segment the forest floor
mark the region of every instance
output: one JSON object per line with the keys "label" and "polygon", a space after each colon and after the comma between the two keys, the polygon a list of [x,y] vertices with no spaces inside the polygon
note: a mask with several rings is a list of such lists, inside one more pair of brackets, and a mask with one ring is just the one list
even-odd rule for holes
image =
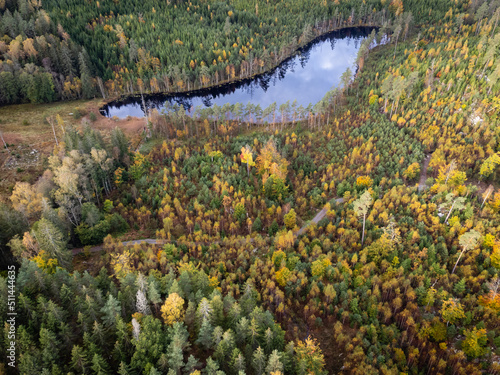
{"label": "forest floor", "polygon": [[[0,200],[7,198],[16,181],[22,181],[33,183],[43,173],[44,165],[47,156],[52,152],[55,142],[51,125],[45,119],[59,114],[66,124],[73,124],[76,120],[69,114],[74,112],[76,108],[85,106],[86,101],[76,101],[74,102],[62,102],[36,105],[30,104],[13,105],[0,107],[0,130],[3,134],[4,139],[8,146],[8,150],[3,147],[0,153],[0,173],[2,177],[0,181]],[[56,129],[56,135],[60,138],[61,129]]]}

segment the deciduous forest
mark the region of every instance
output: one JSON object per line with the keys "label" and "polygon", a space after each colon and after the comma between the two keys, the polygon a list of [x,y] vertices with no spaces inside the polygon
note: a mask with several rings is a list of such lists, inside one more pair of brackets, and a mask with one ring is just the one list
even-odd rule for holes
{"label": "deciduous forest", "polygon": [[[276,105],[263,109],[244,104],[209,107],[191,114],[177,106],[149,112],[139,142],[118,127],[106,133],[97,131],[86,116],[81,126],[66,126],[60,118],[53,121],[59,132],[43,173],[34,184],[18,181],[0,208],[0,242],[2,269],[16,264],[16,369],[2,356],[1,372],[25,374],[248,375],[305,374],[500,374],[500,8],[500,0],[431,0],[185,1],[25,1],[0,0],[0,102],[38,102],[144,93],[186,91],[252,76],[275,66],[301,46],[331,30],[359,25],[375,27],[359,48],[354,76],[347,75],[315,106]],[[0,278],[1,301],[7,301],[10,284],[5,270]],[[11,343],[7,322],[0,337],[0,350],[6,354]],[[0,314],[6,323],[10,306],[1,303]]]}

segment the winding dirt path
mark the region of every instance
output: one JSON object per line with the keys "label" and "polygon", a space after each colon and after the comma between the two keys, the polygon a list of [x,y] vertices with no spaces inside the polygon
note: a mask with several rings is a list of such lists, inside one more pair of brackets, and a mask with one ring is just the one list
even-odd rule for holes
{"label": "winding dirt path", "polygon": [[[310,224],[315,223],[313,224],[318,224],[325,216],[327,212],[327,210],[325,206],[322,210],[320,210],[312,220],[308,222],[301,228],[299,230],[297,233],[297,236],[302,235]],[[338,203],[342,203],[344,202],[344,198],[337,198],[334,200]]]}
{"label": "winding dirt path", "polygon": [[[421,192],[426,188],[427,172],[430,161],[432,157],[432,154],[428,154],[425,158],[423,162],[418,185],[418,191]],[[317,224],[326,216],[327,211],[326,206],[315,215],[315,217],[303,225],[295,234],[297,236],[304,234],[306,230],[312,223]],[[174,241],[162,240],[147,238],[149,239],[139,239],[126,241],[122,242],[122,245],[126,246],[144,243],[155,245],[163,245]],[[103,245],[100,245],[89,248],[90,253],[98,252],[103,250]],[[72,249],[72,255],[77,255],[84,252],[83,248]],[[210,242],[194,242],[197,244],[209,244],[220,243],[220,241],[214,241]],[[337,198],[334,200],[338,203],[343,203],[345,198]],[[254,249],[255,252],[258,249]]]}
{"label": "winding dirt path", "polygon": [[[131,240],[122,242],[122,245],[127,246],[131,245],[132,246],[138,244],[145,243],[153,245],[164,245],[173,241],[165,240],[152,239],[143,239]],[[327,212],[326,208],[324,208],[318,212],[314,218],[297,231],[296,235],[298,236],[303,234],[308,226],[312,223],[318,224],[320,220],[324,218]],[[103,250],[103,245],[99,245],[89,248],[89,253],[93,253],[98,252]],[[72,250],[73,257],[74,256],[84,252],[84,248],[77,248]],[[345,198],[337,198],[334,200],[338,203],[343,203]],[[219,243],[221,241],[213,241],[209,244]],[[202,242],[196,242],[196,244],[202,244]],[[209,242],[203,242],[203,244],[207,244]]]}
{"label": "winding dirt path", "polygon": [[418,186],[418,190],[419,192],[423,191],[426,187],[427,174],[427,170],[432,156],[430,153],[429,156],[428,154],[424,160],[424,161],[421,172]]}

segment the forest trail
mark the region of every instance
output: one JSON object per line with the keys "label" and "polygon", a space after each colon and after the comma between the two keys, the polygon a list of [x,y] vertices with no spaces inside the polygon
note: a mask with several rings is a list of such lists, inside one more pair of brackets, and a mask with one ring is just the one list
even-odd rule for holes
{"label": "forest trail", "polygon": [[[325,216],[327,212],[327,208],[323,208],[323,209],[319,211],[313,219],[302,226],[297,233],[297,236],[302,235],[310,224],[313,223],[318,224]],[[342,203],[344,202],[344,198],[337,198],[334,200],[338,203]]]}
{"label": "forest trail", "polygon": [[[171,240],[163,239],[154,239],[148,238],[146,239],[141,239],[125,241],[120,243],[124,246],[132,246],[137,244],[146,243],[152,245],[164,245],[175,241]],[[221,242],[221,241],[200,242],[190,241],[186,241],[198,245],[217,244]],[[104,250],[102,244],[90,248],[88,253],[92,253]],[[72,250],[73,255],[77,255],[84,252],[84,248],[77,248]],[[249,239],[253,242],[255,239]]]}
{"label": "forest trail", "polygon": [[420,176],[418,187],[418,191],[420,192],[424,190],[426,186],[427,175],[427,171],[432,155],[430,154],[431,155],[427,155],[425,159],[423,164],[422,169]]}
{"label": "forest trail", "polygon": [[[123,241],[122,245],[126,246],[140,244],[144,242],[153,245],[162,245],[172,242],[168,240],[148,239],[138,239],[136,240]],[[303,234],[308,226],[312,223],[318,224],[320,220],[322,220],[326,214],[327,210],[324,208],[320,210],[312,220],[303,225],[296,234],[298,236]],[[98,252],[103,250],[103,245],[98,245],[90,248],[88,251],[90,253]],[[84,248],[77,248],[72,250],[73,257],[74,256],[84,252]],[[343,203],[345,198],[337,198],[334,200],[338,203]],[[214,241],[210,243],[219,243],[218,241]]]}
{"label": "forest trail", "polygon": [[[138,240],[134,240],[124,241],[120,243],[124,246],[126,246],[138,244],[145,242],[149,244],[156,245],[161,245],[171,242],[167,240],[149,239],[136,239]],[[90,253],[98,252],[103,250],[103,245],[96,245],[98,246],[91,247],[89,250]],[[81,253],[85,253],[83,248],[77,248],[72,250],[73,255],[77,255]]]}
{"label": "forest trail", "polygon": [[[432,154],[426,156],[423,163],[419,181],[418,186],[418,190],[419,192],[423,191],[426,187],[427,171],[432,155]],[[161,240],[148,238],[149,239],[141,239],[125,241],[122,242],[122,245],[127,246],[132,246],[137,244],[146,243],[152,245],[162,245],[172,242],[168,240],[159,239]],[[316,214],[314,218],[307,222],[296,232],[296,236],[299,236],[305,233],[307,227],[313,223],[317,224],[326,216],[327,210],[325,207]],[[98,252],[103,250],[103,245],[97,245],[89,249],[90,253]],[[84,252],[84,248],[78,248],[72,250],[73,255],[77,255]],[[344,198],[335,198],[336,203],[344,203]],[[209,243],[220,243],[217,241],[213,241]]]}

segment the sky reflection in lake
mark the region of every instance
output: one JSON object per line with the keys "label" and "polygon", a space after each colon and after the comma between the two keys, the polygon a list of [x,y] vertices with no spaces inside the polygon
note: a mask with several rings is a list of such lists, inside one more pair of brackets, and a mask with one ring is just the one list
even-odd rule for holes
{"label": "sky reflection in lake", "polygon": [[[221,87],[188,94],[174,96],[162,95],[153,95],[145,97],[146,107],[161,109],[166,101],[180,105],[184,105],[186,109],[198,106],[209,107],[215,103],[220,106],[226,103],[234,104],[239,103],[246,104],[250,102],[264,109],[275,101],[279,105],[289,101],[297,100],[297,104],[305,107],[310,103],[314,104],[321,100],[332,87],[339,85],[342,73],[349,67],[354,71],[355,58],[361,42],[368,35],[369,30],[352,30],[332,33],[313,44],[299,54],[288,60],[271,72],[258,77],[250,81],[237,83]],[[102,109],[103,114],[109,117],[116,116],[121,119],[129,116],[143,117],[142,100],[136,97],[132,97],[119,102],[111,103]]]}

